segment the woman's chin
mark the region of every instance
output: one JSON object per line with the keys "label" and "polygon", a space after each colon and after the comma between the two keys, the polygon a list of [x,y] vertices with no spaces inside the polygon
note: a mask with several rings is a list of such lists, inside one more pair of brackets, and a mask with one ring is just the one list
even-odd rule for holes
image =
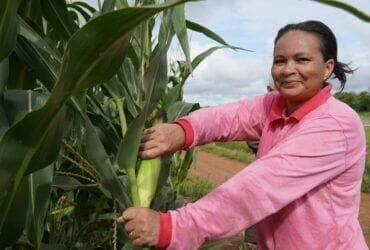
{"label": "woman's chin", "polygon": [[283,87],[279,89],[279,93],[285,98],[288,99],[292,99],[292,98],[300,96],[302,94],[302,90],[299,88],[283,88]]}

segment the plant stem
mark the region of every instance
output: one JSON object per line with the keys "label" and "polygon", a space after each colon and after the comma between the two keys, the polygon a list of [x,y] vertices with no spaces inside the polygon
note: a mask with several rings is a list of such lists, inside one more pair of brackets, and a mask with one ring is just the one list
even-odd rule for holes
{"label": "plant stem", "polygon": [[113,210],[114,214],[113,229],[113,235],[112,240],[113,250],[117,250],[117,239],[118,227],[116,217],[117,219],[117,205],[116,201],[112,201],[114,202],[113,205],[114,203]]}

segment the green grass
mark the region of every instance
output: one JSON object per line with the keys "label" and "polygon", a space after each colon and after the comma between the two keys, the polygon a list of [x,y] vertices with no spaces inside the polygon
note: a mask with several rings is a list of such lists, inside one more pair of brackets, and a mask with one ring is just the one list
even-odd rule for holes
{"label": "green grass", "polygon": [[183,183],[180,184],[179,189],[179,194],[187,198],[196,199],[198,199],[204,196],[210,192],[216,187],[215,185],[196,176],[194,176],[188,175]]}
{"label": "green grass", "polygon": [[245,142],[214,142],[216,143],[212,143],[205,145],[204,145],[199,148],[203,151],[211,153],[230,159],[236,160],[247,164],[251,163],[254,159],[255,158],[253,154]]}
{"label": "green grass", "polygon": [[370,121],[370,112],[360,112],[359,114],[361,118],[362,119],[368,121]]}
{"label": "green grass", "polygon": [[365,127],[366,136],[367,148],[367,154],[366,159],[365,170],[363,178],[362,187],[362,191],[365,192],[370,193],[370,127]]}

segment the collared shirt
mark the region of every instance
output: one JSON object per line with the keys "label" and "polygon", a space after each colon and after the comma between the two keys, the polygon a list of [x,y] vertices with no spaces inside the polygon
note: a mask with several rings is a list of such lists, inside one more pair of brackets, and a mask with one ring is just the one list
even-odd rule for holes
{"label": "collared shirt", "polygon": [[254,225],[258,243],[258,249],[335,249],[368,249],[358,219],[361,184],[365,163],[366,148],[364,128],[357,114],[348,106],[330,95],[330,84],[289,116],[285,115],[286,111],[284,99],[276,91],[249,100],[197,110],[181,120],[180,124],[185,128],[187,138],[185,147],[189,148],[214,141],[232,141],[261,140],[256,160],[234,176],[201,199],[176,210],[170,211],[171,235],[168,249],[197,249],[206,241],[227,238],[238,233],[244,229]]}

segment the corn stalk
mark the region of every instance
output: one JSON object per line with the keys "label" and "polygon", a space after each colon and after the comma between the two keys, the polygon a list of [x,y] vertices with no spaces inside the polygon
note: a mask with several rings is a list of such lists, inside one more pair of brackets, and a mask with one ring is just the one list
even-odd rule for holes
{"label": "corn stalk", "polygon": [[[0,59],[0,247],[21,244],[18,240],[23,232],[35,248],[39,249],[41,244],[58,243],[71,247],[81,245],[81,237],[100,220],[112,220],[115,216],[102,216],[103,210],[98,208],[85,223],[85,217],[79,217],[75,214],[86,205],[77,198],[82,194],[109,203],[109,211],[114,211],[115,204],[122,210],[133,205],[151,206],[157,208],[174,208],[168,203],[176,198],[176,191],[170,184],[173,178],[178,185],[184,178],[193,158],[193,151],[189,151],[184,160],[178,159],[181,166],[178,171],[171,175],[172,161],[155,159],[141,162],[137,157],[142,131],[159,120],[166,122],[180,118],[200,106],[183,102],[182,88],[191,72],[202,61],[218,49],[227,47],[235,49],[210,30],[185,19],[184,4],[187,0],[165,1],[161,5],[155,1],[137,1],[135,6],[129,6],[125,0],[105,0],[98,11],[84,2],[67,2],[63,0],[4,1],[0,2]],[[199,32],[220,43],[220,47],[210,49],[191,60],[187,33],[188,29]],[[184,66],[169,76],[167,55],[174,36],[178,37],[186,61],[177,63]],[[123,229],[118,227],[117,237],[105,243],[122,246],[129,242],[124,234],[118,234]],[[62,198],[69,201],[68,206],[52,210]],[[48,231],[51,241],[42,243],[44,231]],[[170,197],[160,196],[169,186],[172,193]],[[59,212],[69,210],[57,219],[53,219]],[[154,28],[156,22],[160,28],[157,34]],[[50,200],[50,187],[54,188]],[[28,179],[29,185],[22,184]]]}

